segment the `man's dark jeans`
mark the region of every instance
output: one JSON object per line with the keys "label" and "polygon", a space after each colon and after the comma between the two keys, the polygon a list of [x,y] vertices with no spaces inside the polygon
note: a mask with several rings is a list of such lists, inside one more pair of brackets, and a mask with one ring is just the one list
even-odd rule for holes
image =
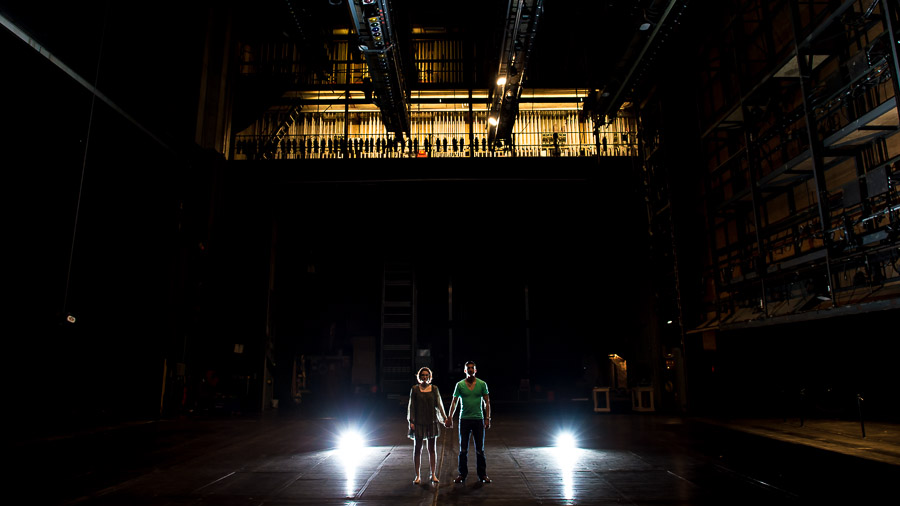
{"label": "man's dark jeans", "polygon": [[479,478],[486,477],[486,462],[484,452],[484,420],[480,419],[460,419],[459,424],[459,451],[458,467],[459,475],[464,478],[468,475],[467,458],[470,434],[474,437],[476,456],[476,471]]}

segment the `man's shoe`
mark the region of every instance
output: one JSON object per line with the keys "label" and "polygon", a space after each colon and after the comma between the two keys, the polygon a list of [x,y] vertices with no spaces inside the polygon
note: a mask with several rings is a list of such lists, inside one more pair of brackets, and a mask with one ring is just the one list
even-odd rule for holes
{"label": "man's shoe", "polygon": [[486,476],[481,477],[480,480],[483,483],[492,483],[492,481],[489,477],[485,475]]}
{"label": "man's shoe", "polygon": [[461,475],[459,475],[454,479],[454,483],[458,483],[456,484],[462,483],[465,481],[465,477]]}

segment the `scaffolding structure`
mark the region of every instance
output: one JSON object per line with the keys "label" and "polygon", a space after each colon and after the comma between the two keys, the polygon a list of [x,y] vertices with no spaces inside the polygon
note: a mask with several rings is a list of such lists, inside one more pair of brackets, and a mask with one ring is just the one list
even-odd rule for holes
{"label": "scaffolding structure", "polygon": [[710,63],[700,77],[701,156],[705,164],[704,193],[710,256],[705,275],[709,282],[703,314],[690,316],[699,329],[759,324],[766,321],[790,321],[811,312],[891,303],[900,293],[900,191],[900,144],[897,96],[897,2],[856,0],[840,2],[768,1],[736,1],[730,22],[702,48],[703,60]]}

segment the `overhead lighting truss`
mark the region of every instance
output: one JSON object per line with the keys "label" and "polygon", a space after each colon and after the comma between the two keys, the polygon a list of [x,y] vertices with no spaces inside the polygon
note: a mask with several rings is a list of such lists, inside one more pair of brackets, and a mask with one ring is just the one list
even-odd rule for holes
{"label": "overhead lighting truss", "polygon": [[410,132],[410,124],[406,86],[402,71],[403,65],[392,19],[392,13],[389,0],[352,0],[348,2],[359,42],[359,49],[365,57],[370,75],[374,102],[381,112],[383,122],[387,131],[398,135]]}
{"label": "overhead lighting truss", "polygon": [[539,19],[543,11],[543,0],[509,0],[496,81],[491,92],[491,102],[488,120],[488,140],[491,147],[500,139],[509,141],[518,111],[518,106],[525,79],[527,64],[532,51]]}

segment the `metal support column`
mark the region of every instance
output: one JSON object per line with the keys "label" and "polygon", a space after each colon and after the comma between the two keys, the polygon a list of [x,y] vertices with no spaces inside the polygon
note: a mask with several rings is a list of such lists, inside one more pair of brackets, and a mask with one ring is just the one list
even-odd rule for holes
{"label": "metal support column", "polygon": [[[753,136],[749,132],[750,128],[756,126],[749,123],[752,116],[744,101],[744,90],[739,75],[737,81],[738,93],[743,121],[742,122],[742,131],[744,140],[745,154],[748,166],[747,176],[751,194],[752,215],[756,245],[756,253],[755,270],[760,280],[760,287],[761,307],[764,317],[768,317],[766,294],[766,257],[761,234],[761,223],[759,218],[760,208],[760,194],[756,179],[756,170],[758,166],[758,157],[755,149]],[[736,47],[733,47],[733,54],[735,69],[739,68],[739,61]],[[744,32],[742,28],[739,32]]]}
{"label": "metal support column", "polygon": [[448,282],[448,372],[452,372],[454,368],[453,345],[453,286],[452,273]]}
{"label": "metal support column", "polygon": [[884,0],[880,3],[882,10],[883,16],[887,31],[891,49],[889,62],[891,73],[891,78],[895,100],[895,106],[898,110],[898,114],[900,114],[900,77],[900,57],[898,57],[898,43],[894,26],[893,14],[894,10],[890,0]]}
{"label": "metal support column", "polygon": [[791,21],[797,59],[800,75],[801,96],[805,117],[815,185],[817,196],[817,205],[821,231],[825,250],[825,263],[827,275],[827,283],[828,295],[831,299],[832,307],[836,306],[835,294],[832,288],[833,280],[831,270],[831,258],[830,250],[831,240],[827,232],[830,227],[830,215],[827,205],[828,196],[824,172],[824,149],[818,134],[817,124],[813,108],[809,105],[808,101],[811,72],[811,62],[805,58],[807,52],[811,61],[812,55],[801,37],[799,0],[790,0],[791,16]]}

